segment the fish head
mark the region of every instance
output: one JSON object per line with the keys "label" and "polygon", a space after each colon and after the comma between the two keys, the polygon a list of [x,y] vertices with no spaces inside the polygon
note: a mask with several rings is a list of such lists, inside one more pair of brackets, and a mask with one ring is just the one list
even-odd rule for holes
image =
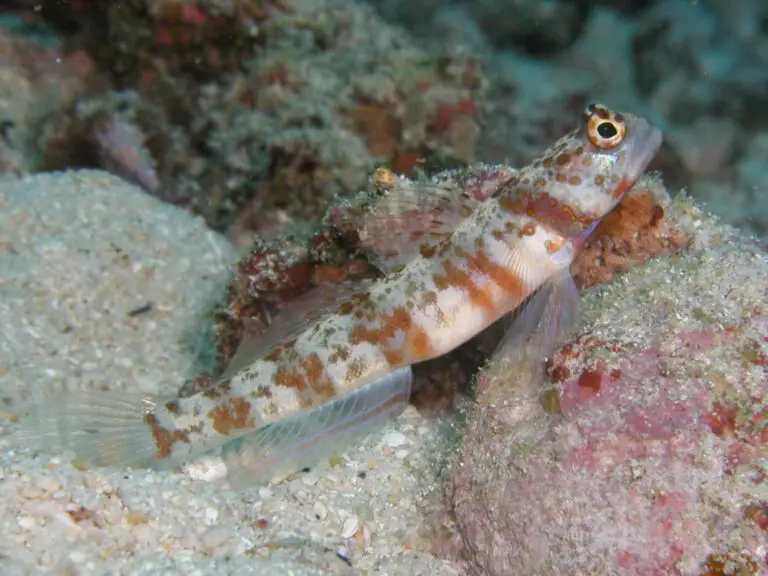
{"label": "fish head", "polygon": [[594,104],[586,108],[577,139],[581,140],[584,150],[580,165],[572,167],[575,172],[581,172],[582,186],[574,189],[571,194],[581,210],[598,219],[612,210],[632,187],[660,148],[662,141],[661,131],[646,120],[633,114],[615,112],[605,106]]}
{"label": "fish head", "polygon": [[568,237],[582,237],[590,232],[602,218],[612,210],[632,187],[654,157],[662,142],[661,131],[641,117],[614,111],[602,105],[592,104],[585,111],[578,128],[555,143],[530,165],[518,172],[503,193],[507,198],[507,204],[533,217]]}

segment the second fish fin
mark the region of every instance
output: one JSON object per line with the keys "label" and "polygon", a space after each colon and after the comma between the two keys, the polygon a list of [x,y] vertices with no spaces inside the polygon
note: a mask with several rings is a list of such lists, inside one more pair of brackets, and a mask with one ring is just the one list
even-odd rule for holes
{"label": "second fish fin", "polygon": [[544,361],[552,356],[560,346],[564,345],[576,332],[580,318],[580,294],[567,267],[545,283],[514,311],[508,315],[505,333],[493,356],[502,355],[514,364],[533,370],[543,369]]}
{"label": "second fish fin", "polygon": [[157,445],[147,418],[161,399],[134,393],[91,391],[90,392],[64,393],[49,399],[29,402],[21,411],[21,428],[15,436],[20,445],[33,449],[57,452],[73,450],[77,458],[95,466],[152,466],[156,464]]}
{"label": "second fish fin", "polygon": [[285,303],[283,309],[276,315],[265,329],[259,329],[257,320],[243,319],[244,328],[239,346],[219,380],[226,379],[278,345],[296,337],[322,317],[356,294],[367,290],[373,282],[369,280],[359,280],[315,287],[304,294]]}
{"label": "second fish fin", "polygon": [[319,460],[345,448],[395,418],[405,410],[410,398],[412,375],[410,367],[405,367],[322,405],[296,414],[288,418],[263,427],[256,432],[230,442],[224,447],[222,455],[228,470],[227,480],[234,490],[274,481],[278,481],[306,467],[315,465]]}

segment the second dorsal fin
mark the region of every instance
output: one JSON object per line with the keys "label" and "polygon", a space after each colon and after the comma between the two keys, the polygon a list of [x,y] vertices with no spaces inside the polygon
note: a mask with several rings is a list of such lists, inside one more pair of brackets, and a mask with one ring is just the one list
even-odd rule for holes
{"label": "second dorsal fin", "polygon": [[239,347],[229,362],[226,369],[219,379],[226,379],[266,353],[276,346],[297,337],[305,330],[357,293],[366,292],[372,284],[372,280],[359,280],[354,282],[348,281],[337,284],[319,286],[286,303],[280,313],[274,316],[266,329],[259,329],[258,321],[243,319],[244,328]]}

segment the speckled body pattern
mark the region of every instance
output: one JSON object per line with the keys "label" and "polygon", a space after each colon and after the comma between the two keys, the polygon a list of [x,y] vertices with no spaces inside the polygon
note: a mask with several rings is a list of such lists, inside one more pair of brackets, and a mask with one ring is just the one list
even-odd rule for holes
{"label": "speckled body pattern", "polygon": [[[516,173],[496,194],[479,204],[472,214],[462,220],[450,236],[434,245],[424,244],[419,255],[403,269],[342,301],[337,308],[293,339],[285,341],[228,378],[195,395],[156,405],[145,417],[156,446],[156,460],[183,459],[274,422],[361,387],[402,366],[407,366],[446,354],[511,311],[551,277],[571,264],[581,241],[634,183],[661,142],[659,132],[642,120],[629,115],[622,116],[599,106],[588,109],[582,126],[553,145],[535,162]],[[617,146],[606,146],[593,125],[603,121],[609,122],[621,134]]]}
{"label": "speckled body pattern", "polygon": [[237,436],[300,410],[320,405],[328,399],[369,383],[394,369],[430,359],[449,352],[518,306],[532,291],[558,270],[569,265],[574,254],[570,241],[526,215],[513,215],[503,209],[497,199],[484,202],[474,216],[462,223],[449,242],[438,247],[432,258],[420,257],[401,272],[387,277],[365,292],[357,293],[297,338],[284,343],[232,377],[197,395],[157,406],[154,414],[148,416],[158,449],[157,458],[184,457],[220,443],[224,437]]}

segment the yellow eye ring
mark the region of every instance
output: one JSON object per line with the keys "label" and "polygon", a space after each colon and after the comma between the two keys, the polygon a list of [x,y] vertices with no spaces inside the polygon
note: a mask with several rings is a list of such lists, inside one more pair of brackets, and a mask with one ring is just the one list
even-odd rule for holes
{"label": "yellow eye ring", "polygon": [[605,107],[598,104],[593,104],[588,107],[586,112],[587,118],[587,125],[586,129],[588,138],[593,145],[601,149],[611,149],[617,146],[623,141],[626,136],[626,124],[623,117],[619,114],[612,111]]}

